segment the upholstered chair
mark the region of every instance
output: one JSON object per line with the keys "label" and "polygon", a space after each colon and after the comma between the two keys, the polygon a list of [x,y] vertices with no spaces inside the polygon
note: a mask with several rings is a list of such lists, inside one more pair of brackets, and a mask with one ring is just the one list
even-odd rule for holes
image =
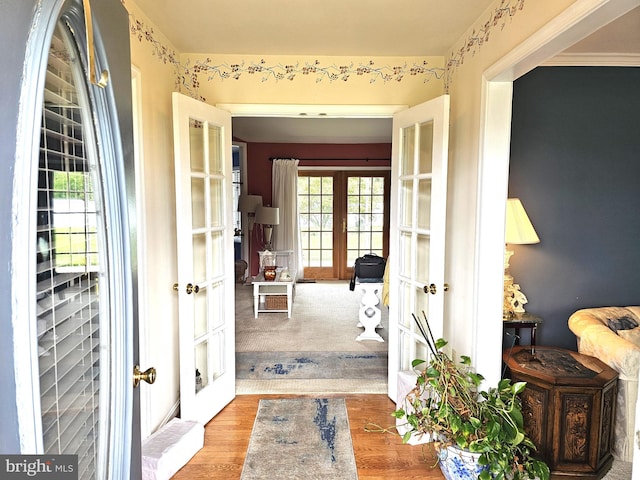
{"label": "upholstered chair", "polygon": [[607,307],[583,309],[572,314],[568,321],[568,326],[577,338],[577,344],[579,352],[599,359],[617,371],[619,375],[616,408],[616,419],[614,429],[614,455],[622,460],[631,462],[633,457],[636,405],[638,394],[638,384],[640,361],[640,306],[629,306],[627,307]]}

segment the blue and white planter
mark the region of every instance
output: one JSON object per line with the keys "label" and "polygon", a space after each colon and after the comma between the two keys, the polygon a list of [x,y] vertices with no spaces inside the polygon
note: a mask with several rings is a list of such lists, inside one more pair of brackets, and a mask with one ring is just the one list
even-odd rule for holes
{"label": "blue and white planter", "polygon": [[453,446],[449,446],[438,451],[439,464],[444,477],[448,480],[477,480],[480,473],[489,467],[478,465],[478,459],[481,454],[465,451]]}

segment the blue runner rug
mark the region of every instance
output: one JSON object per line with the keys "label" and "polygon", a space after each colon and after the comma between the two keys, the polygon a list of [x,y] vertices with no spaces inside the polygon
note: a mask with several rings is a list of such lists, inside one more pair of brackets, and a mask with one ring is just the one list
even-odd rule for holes
{"label": "blue runner rug", "polygon": [[259,406],[241,476],[241,480],[316,480],[358,480],[357,471],[353,451],[345,401],[341,398],[297,398],[293,399],[261,400]]}
{"label": "blue runner rug", "polygon": [[372,352],[368,353],[360,352],[236,352],[236,379],[264,380],[287,379],[367,379],[372,380],[376,379],[387,380],[387,352]]}

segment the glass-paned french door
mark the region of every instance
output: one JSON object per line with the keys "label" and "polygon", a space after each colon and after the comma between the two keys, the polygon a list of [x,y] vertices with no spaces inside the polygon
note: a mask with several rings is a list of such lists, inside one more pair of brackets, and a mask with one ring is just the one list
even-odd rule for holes
{"label": "glass-paned french door", "polygon": [[446,290],[444,278],[446,211],[447,161],[449,106],[449,96],[442,96],[394,115],[393,129],[392,212],[391,216],[392,224],[391,256],[389,280],[390,295],[389,310],[389,396],[396,399],[397,373],[403,370],[411,370],[411,362],[417,358],[428,359],[426,342],[413,317],[426,317],[435,338],[443,337],[444,321],[444,297]]}
{"label": "glass-paned french door", "polygon": [[178,295],[180,362],[180,398],[181,418],[206,424],[235,397],[235,334],[233,257],[228,253],[233,250],[234,212],[233,168],[231,157],[231,117],[229,113],[176,92],[173,96],[174,143],[176,182],[176,203],[179,214],[176,222],[177,240],[178,282],[176,288]]}
{"label": "glass-paned french door", "polygon": [[309,278],[335,278],[334,237],[335,210],[334,203],[334,175],[306,175],[299,172],[298,181],[298,205],[300,232],[305,276]]}
{"label": "glass-paned french door", "polygon": [[389,211],[389,172],[385,171],[316,171],[300,171],[298,179],[298,204],[301,239],[305,277],[321,279],[349,279],[355,259],[367,253],[374,253],[386,257],[388,249]]}

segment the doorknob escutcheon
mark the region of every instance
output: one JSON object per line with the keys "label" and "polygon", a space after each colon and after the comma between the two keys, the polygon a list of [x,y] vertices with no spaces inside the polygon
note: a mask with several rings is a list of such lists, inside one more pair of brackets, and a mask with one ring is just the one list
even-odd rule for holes
{"label": "doorknob escutcheon", "polygon": [[140,371],[139,364],[134,367],[133,385],[135,389],[138,387],[141,381],[145,381],[149,384],[153,384],[156,379],[156,368],[152,367],[143,372]]}

